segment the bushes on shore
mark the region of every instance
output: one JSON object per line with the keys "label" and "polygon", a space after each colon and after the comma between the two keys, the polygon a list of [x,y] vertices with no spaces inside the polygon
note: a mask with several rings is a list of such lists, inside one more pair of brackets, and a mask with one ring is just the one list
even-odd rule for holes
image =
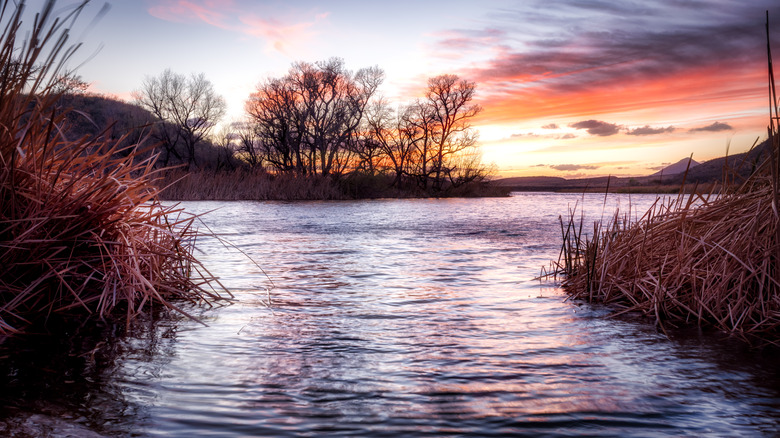
{"label": "bushes on shore", "polygon": [[[54,314],[69,313],[89,314],[104,318],[121,315],[129,320],[154,305],[160,305],[186,313],[174,303],[178,298],[193,302],[211,301],[222,297],[208,285],[216,280],[194,258],[192,252],[196,232],[192,226],[194,218],[175,208],[163,206],[158,199],[158,190],[153,183],[154,157],[148,158],[135,146],[122,146],[125,139],[110,140],[107,134],[70,140],[64,135],[68,108],[58,108],[62,67],[75,49],[64,46],[69,31],[60,24],[73,17],[55,17],[53,2],[47,2],[39,13],[23,47],[17,46],[17,36],[23,34],[21,17],[24,4],[3,0],[0,18],[3,32],[0,38],[0,220],[0,336],[20,331],[28,324]],[[74,7],[71,13],[76,17],[85,6],[86,2]]]}

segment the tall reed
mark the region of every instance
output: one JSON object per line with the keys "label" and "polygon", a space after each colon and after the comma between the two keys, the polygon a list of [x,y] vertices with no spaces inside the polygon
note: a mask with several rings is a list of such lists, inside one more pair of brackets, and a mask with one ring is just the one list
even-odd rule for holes
{"label": "tall reed", "polygon": [[161,205],[155,184],[154,159],[139,146],[121,147],[122,139],[111,142],[109,134],[69,140],[64,118],[69,108],[58,108],[59,84],[65,72],[64,67],[79,45],[68,46],[69,29],[66,25],[82,13],[87,4],[83,2],[61,17],[54,16],[55,2],[47,0],[28,31],[24,29],[21,15],[26,3],[1,0],[0,9],[0,213],[0,336],[21,331],[29,323],[56,313],[83,313],[105,318],[120,316],[128,319],[156,304],[187,314],[175,301],[210,302],[224,296],[210,286],[217,281],[193,256],[193,246],[198,235],[193,226],[194,217],[185,213],[181,208]]}
{"label": "tall reed", "polygon": [[563,242],[560,256],[553,273],[564,275],[563,286],[574,297],[606,303],[621,309],[617,314],[636,311],[653,317],[663,331],[668,326],[687,324],[707,325],[741,336],[780,344],[780,237],[779,190],[780,136],[778,132],[778,101],[774,89],[771,56],[769,51],[770,95],[769,157],[745,180],[739,183],[726,168],[720,192],[705,194],[681,194],[667,204],[659,201],[636,222],[618,212],[607,222],[595,222],[589,233],[583,233],[582,218],[578,223],[573,212],[561,222]]}
{"label": "tall reed", "polygon": [[230,171],[185,171],[177,169],[164,171],[158,183],[162,190],[161,195],[164,199],[181,201],[190,200],[220,200],[224,201],[237,200],[332,200],[347,199],[332,179],[320,176],[307,176],[291,174],[271,175],[262,171],[245,170],[240,168]]}

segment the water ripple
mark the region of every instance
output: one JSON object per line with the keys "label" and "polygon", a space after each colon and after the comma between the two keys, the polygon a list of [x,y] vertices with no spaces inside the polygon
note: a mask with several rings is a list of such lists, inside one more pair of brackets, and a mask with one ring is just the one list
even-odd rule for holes
{"label": "water ripple", "polygon": [[[695,436],[775,435],[780,433],[780,383],[776,353],[749,351],[717,336],[680,332],[667,339],[645,320],[603,318],[610,310],[570,301],[555,287],[530,281],[549,260],[558,256],[559,217],[571,204],[584,202],[588,216],[600,217],[604,196],[526,194],[504,199],[444,200],[392,200],[302,203],[185,203],[194,212],[218,209],[203,220],[260,263],[262,271],[236,251],[228,251],[218,241],[202,241],[202,261],[238,296],[237,304],[201,312],[208,327],[183,319],[166,320],[119,341],[110,365],[80,381],[82,389],[68,392],[57,372],[12,367],[8,358],[2,392],[6,405],[33,412],[74,415],[104,435],[217,437],[272,436]],[[48,393],[35,383],[64,396],[38,398],[34,407],[22,407],[33,392]],[[266,308],[268,273],[273,282],[272,309]],[[634,206],[654,201],[654,197],[632,197]],[[608,204],[627,203],[626,198],[614,198]]]}

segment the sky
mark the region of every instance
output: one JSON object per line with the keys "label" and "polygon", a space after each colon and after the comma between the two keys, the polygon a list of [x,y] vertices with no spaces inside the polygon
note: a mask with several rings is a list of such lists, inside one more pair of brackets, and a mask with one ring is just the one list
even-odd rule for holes
{"label": "sky", "polygon": [[[93,0],[72,31],[76,41],[83,43],[72,63],[92,91],[130,101],[146,76],[156,76],[167,68],[179,73],[204,73],[228,104],[226,123],[243,117],[244,102],[263,79],[283,76],[294,62],[342,57],[350,70],[379,65],[387,74],[380,93],[398,106],[419,98],[428,78],[442,74],[454,74],[477,84],[476,100],[484,109],[473,125],[479,131],[484,163],[497,165],[498,176],[559,176],[568,178],[610,175],[646,175],[686,157],[701,161],[748,150],[757,139],[765,139],[768,114],[765,11],[769,10],[773,49],[780,60],[780,3],[776,0],[654,0],[632,1],[582,0],[417,0],[371,1],[129,0],[106,2]],[[57,9],[67,12],[77,1],[59,0]],[[44,0],[29,0],[28,11],[37,11]]]}

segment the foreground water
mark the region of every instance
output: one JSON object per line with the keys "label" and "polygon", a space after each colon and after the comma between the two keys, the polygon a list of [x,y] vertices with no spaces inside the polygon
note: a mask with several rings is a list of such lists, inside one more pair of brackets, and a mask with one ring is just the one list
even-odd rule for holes
{"label": "foreground water", "polygon": [[[208,327],[180,317],[142,320],[129,331],[108,325],[101,330],[67,328],[63,336],[44,336],[4,343],[0,352],[0,434],[68,436],[462,436],[526,435],[531,436],[719,436],[774,435],[780,433],[780,378],[775,351],[754,351],[721,336],[677,331],[667,340],[647,321],[637,318],[607,319],[608,309],[570,301],[554,284],[531,280],[558,254],[560,230],[557,217],[579,202],[592,219],[602,215],[604,195],[518,194],[508,199],[390,200],[347,202],[204,202],[183,204],[192,212],[207,212],[203,222],[240,248],[241,252],[205,238],[200,244],[203,261],[239,299],[232,305],[197,312]],[[616,205],[645,209],[655,196],[609,197],[607,212]],[[270,279],[240,252],[258,261]]]}

